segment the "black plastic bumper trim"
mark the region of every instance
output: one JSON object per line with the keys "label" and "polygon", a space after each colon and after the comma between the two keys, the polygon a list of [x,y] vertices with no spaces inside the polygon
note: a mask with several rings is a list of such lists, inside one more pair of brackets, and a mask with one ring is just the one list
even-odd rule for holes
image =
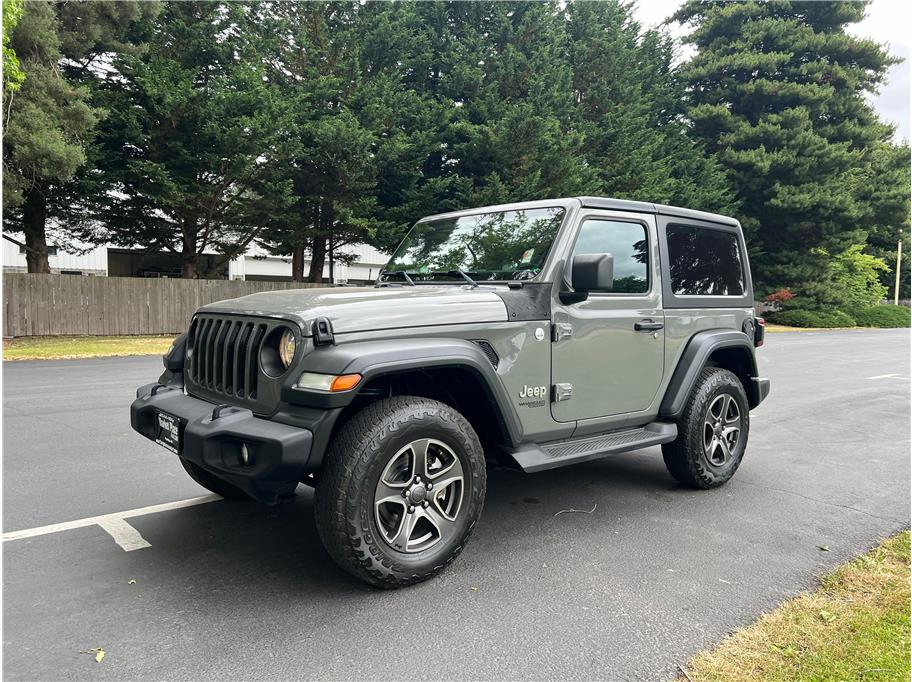
{"label": "black plastic bumper trim", "polygon": [[[274,505],[280,498],[291,495],[298,482],[311,472],[310,464],[314,434],[310,430],[256,417],[250,410],[236,407],[223,408],[213,420],[213,403],[186,395],[177,387],[160,388],[152,395],[155,383],[137,389],[137,397],[131,406],[131,425],[137,432],[154,441],[157,432],[156,414],[159,410],[178,417],[182,426],[182,449],[180,455],[215,475],[240,488],[259,501]],[[241,444],[248,446],[249,464],[244,464],[241,458]]]}
{"label": "black plastic bumper trim", "polygon": [[755,391],[755,398],[756,402],[754,406],[755,407],[761,403],[768,395],[770,391],[770,380],[766,378],[752,377],[752,382],[754,383]]}

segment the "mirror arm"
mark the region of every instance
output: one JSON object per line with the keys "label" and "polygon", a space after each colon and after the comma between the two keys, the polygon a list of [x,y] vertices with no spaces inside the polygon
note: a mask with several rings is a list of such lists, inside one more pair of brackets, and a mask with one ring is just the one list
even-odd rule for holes
{"label": "mirror arm", "polygon": [[587,300],[590,292],[584,291],[576,291],[568,290],[566,291],[561,291],[558,295],[561,302],[565,304],[572,304],[581,302]]}

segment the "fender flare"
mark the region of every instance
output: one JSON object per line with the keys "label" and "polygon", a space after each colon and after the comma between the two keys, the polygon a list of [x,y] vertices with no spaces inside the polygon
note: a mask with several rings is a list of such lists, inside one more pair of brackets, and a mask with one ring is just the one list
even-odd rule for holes
{"label": "fender flare", "polygon": [[[716,329],[698,332],[689,341],[679,360],[665,393],[658,415],[663,418],[676,419],[682,414],[687,400],[700,374],[706,365],[712,353],[720,349],[733,348],[744,354],[750,379],[756,378],[758,374],[753,344],[747,335],[740,331]],[[750,406],[754,408],[763,398],[755,394],[758,389],[751,380],[745,388]]]}
{"label": "fender flare", "polygon": [[[290,403],[327,409],[340,408],[349,405],[372,379],[383,376],[437,368],[455,368],[470,372],[480,381],[486,392],[485,398],[490,402],[511,441],[516,444],[522,440],[522,426],[499,375],[479,347],[470,341],[454,338],[398,338],[392,340],[362,341],[319,347],[304,356],[282,389],[282,399]],[[333,393],[294,388],[293,383],[303,371],[337,375],[358,373],[363,377],[357,386],[348,391]]]}

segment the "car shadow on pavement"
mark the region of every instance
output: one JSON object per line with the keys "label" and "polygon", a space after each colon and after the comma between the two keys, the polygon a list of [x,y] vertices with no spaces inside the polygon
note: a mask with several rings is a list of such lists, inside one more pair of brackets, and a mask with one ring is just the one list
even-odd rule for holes
{"label": "car shadow on pavement", "polygon": [[[313,516],[313,490],[301,485],[293,502],[277,507],[266,507],[252,501],[222,501],[130,520],[153,547],[134,554],[160,579],[164,573],[174,578],[170,594],[201,609],[235,609],[254,604],[292,602],[315,592],[362,599],[366,593],[384,594],[351,577],[335,565],[321,546]],[[558,513],[570,509],[591,514],[591,523],[576,533],[603,534],[605,522],[622,523],[626,514],[642,514],[644,501],[685,493],[666,472],[660,458],[649,452],[615,457],[532,475],[499,466],[489,470],[486,502],[482,518],[461,558],[444,574],[472,569],[464,564],[479,562],[508,562],[515,550],[538,540],[543,528],[563,522]],[[199,576],[206,576],[206,589],[198,590]],[[574,542],[572,535],[562,541]]]}

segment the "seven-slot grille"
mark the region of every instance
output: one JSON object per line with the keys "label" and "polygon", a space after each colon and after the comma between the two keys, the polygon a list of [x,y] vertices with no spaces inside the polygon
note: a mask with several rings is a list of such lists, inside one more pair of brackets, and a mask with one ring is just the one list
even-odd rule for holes
{"label": "seven-slot grille", "polygon": [[255,399],[259,375],[259,348],[268,331],[267,323],[221,317],[198,315],[191,326],[189,337],[189,354],[188,371],[190,380],[198,386],[209,391],[245,399]]}

